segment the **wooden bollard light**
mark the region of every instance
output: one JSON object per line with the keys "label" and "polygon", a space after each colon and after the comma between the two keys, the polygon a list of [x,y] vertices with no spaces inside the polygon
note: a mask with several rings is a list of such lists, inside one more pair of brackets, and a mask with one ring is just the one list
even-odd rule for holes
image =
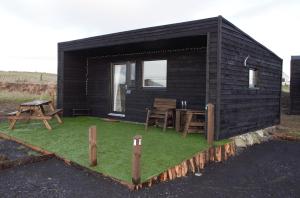
{"label": "wooden bollard light", "polygon": [[96,126],[91,126],[89,129],[89,156],[90,166],[96,166],[97,164],[97,143]]}
{"label": "wooden bollard light", "polygon": [[138,135],[136,135],[133,139],[133,148],[132,165],[132,183],[136,185],[141,183],[141,170],[140,165],[141,154],[142,140],[142,136]]}

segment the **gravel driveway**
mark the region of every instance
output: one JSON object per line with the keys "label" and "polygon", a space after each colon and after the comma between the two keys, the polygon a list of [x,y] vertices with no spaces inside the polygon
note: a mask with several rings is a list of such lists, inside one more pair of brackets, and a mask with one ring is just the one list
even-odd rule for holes
{"label": "gravel driveway", "polygon": [[271,141],[266,143],[250,147],[245,150],[239,155],[223,163],[213,164],[205,168],[202,176],[198,177],[192,175],[188,177],[178,179],[168,182],[155,185],[151,188],[146,188],[136,192],[131,192],[126,188],[107,178],[100,176],[92,175],[84,171],[71,167],[56,159],[26,165],[15,168],[0,171],[0,197],[190,197],[283,197],[300,197],[300,142],[275,141]]}

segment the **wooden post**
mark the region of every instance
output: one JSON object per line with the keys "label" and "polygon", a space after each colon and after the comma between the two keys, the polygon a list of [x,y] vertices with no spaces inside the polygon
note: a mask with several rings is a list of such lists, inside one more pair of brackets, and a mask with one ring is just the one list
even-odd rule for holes
{"label": "wooden post", "polygon": [[141,154],[142,140],[142,136],[138,135],[137,135],[133,137],[133,147],[132,164],[132,180],[133,184],[137,185],[141,183],[141,170],[140,165]]}
{"label": "wooden post", "polygon": [[207,141],[209,145],[212,145],[214,140],[214,105],[210,103],[207,106],[207,118],[208,116],[207,121]]}
{"label": "wooden post", "polygon": [[97,164],[97,140],[96,142],[97,137],[96,134],[97,134],[96,130],[96,126],[91,126],[89,129],[89,156],[90,166],[96,166]]}

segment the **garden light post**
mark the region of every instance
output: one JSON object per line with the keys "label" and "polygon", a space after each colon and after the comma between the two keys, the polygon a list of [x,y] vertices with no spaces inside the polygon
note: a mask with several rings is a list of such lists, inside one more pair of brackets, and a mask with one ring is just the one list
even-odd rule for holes
{"label": "garden light post", "polygon": [[141,156],[142,140],[142,136],[138,135],[137,135],[133,137],[133,147],[132,164],[132,180],[133,184],[137,185],[141,183],[141,173],[140,162]]}

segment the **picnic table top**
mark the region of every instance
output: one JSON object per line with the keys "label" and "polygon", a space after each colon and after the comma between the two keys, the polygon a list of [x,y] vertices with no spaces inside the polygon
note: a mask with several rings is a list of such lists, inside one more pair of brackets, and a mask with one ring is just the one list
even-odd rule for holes
{"label": "picnic table top", "polygon": [[52,101],[48,100],[33,100],[35,101],[26,102],[19,105],[22,106],[35,106],[46,105],[50,103]]}

